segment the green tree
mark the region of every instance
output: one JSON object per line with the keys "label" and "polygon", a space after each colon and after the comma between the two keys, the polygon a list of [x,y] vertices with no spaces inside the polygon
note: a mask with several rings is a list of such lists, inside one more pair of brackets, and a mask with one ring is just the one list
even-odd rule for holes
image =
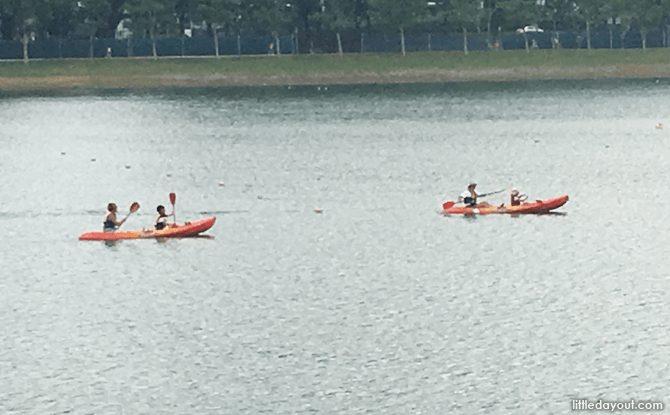
{"label": "green tree", "polygon": [[458,0],[452,0],[448,12],[448,17],[453,26],[460,28],[463,34],[464,44],[464,52],[468,54],[467,43],[467,37],[468,29],[481,33],[485,25],[488,34],[490,31],[491,23],[491,19],[494,9],[494,5],[493,1],[484,1]]}
{"label": "green tree", "polygon": [[77,23],[77,18],[76,14],[78,8],[76,0],[51,0],[51,9],[50,18],[43,26],[44,31],[49,34],[60,38],[64,37],[76,31]]}
{"label": "green tree", "polygon": [[219,48],[218,27],[222,26],[229,22],[234,21],[239,14],[241,0],[199,0],[196,9],[196,16],[207,22],[209,29],[211,30],[215,46],[215,53],[218,58],[219,56]]}
{"label": "green tree", "polygon": [[4,0],[0,5],[0,13],[8,15],[11,22],[9,33],[11,38],[20,40],[23,48],[23,60],[27,63],[29,59],[28,52],[28,47],[29,43],[46,20],[50,19],[51,8],[48,0]]}
{"label": "green tree", "polygon": [[506,29],[513,31],[531,24],[539,25],[539,7],[536,0],[500,0],[496,2],[496,6],[502,10],[500,11],[504,14],[504,18],[506,25]]}
{"label": "green tree", "polygon": [[77,18],[78,24],[77,31],[81,34],[89,38],[89,57],[93,59],[94,55],[93,41],[97,34],[99,29],[107,24],[110,11],[108,0],[80,0],[78,3]]}
{"label": "green tree", "polygon": [[126,5],[131,22],[130,27],[134,34],[138,34],[144,36],[149,35],[152,43],[152,55],[157,58],[156,43],[156,37],[160,35],[165,35],[174,34],[178,28],[176,17],[175,8],[176,0],[127,0]]}
{"label": "green tree", "polygon": [[574,14],[579,20],[585,24],[587,39],[587,49],[591,51],[591,37],[590,33],[592,24],[596,23],[597,24],[606,19],[611,11],[609,5],[609,0],[577,0],[575,3]]}
{"label": "green tree", "polygon": [[634,18],[634,14],[631,9],[629,0],[611,0],[610,5],[613,16],[616,16],[615,22],[617,26],[619,26],[621,42],[621,49],[625,47],[624,41],[626,36],[631,29]]}
{"label": "green tree", "polygon": [[403,56],[405,54],[404,30],[411,29],[420,22],[424,21],[428,10],[426,0],[369,0],[371,25],[378,29],[391,31],[400,30],[401,38],[401,49]]}
{"label": "green tree", "polygon": [[540,4],[535,0],[502,0],[497,2],[497,6],[501,8],[505,16],[505,19],[508,25],[508,29],[515,30],[524,36],[525,46],[527,52],[530,51],[528,39],[528,34],[522,29],[531,24],[539,26],[544,4]]}
{"label": "green tree", "polygon": [[639,30],[641,35],[643,50],[646,50],[647,35],[649,31],[657,27],[660,23],[662,17],[667,16],[668,10],[667,2],[660,0],[635,0],[637,1],[627,3],[631,13],[633,27]]}
{"label": "green tree", "polygon": [[126,0],[107,0],[109,4],[109,13],[107,17],[107,21],[105,25],[101,26],[99,30],[98,36],[100,37],[107,38],[114,37],[116,29],[121,21],[127,17],[125,13],[125,6]]}
{"label": "green tree", "polygon": [[338,45],[338,51],[341,56],[343,53],[340,33],[346,30],[355,28],[357,24],[356,7],[356,3],[350,0],[324,0],[324,9],[320,16],[320,20],[323,24],[323,25],[336,32],[336,36]]}

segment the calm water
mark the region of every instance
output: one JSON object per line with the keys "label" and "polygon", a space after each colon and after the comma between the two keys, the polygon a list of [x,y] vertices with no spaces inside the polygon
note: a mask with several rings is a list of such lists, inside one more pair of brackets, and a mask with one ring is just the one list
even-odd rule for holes
{"label": "calm water", "polygon": [[[3,97],[0,101],[0,413],[13,414],[445,414],[570,414],[571,399],[668,402],[670,245],[670,144],[670,81],[647,80],[293,88],[126,92],[85,91],[59,96]],[[113,245],[77,241],[79,233],[100,228],[107,203],[114,200],[124,214],[134,200],[143,206],[123,227],[132,230],[151,226],[157,204],[169,205],[169,192],[177,193],[177,221],[217,216],[210,239],[124,241]],[[533,199],[569,194],[561,215],[526,216],[446,217],[439,215],[441,202],[455,198],[472,179],[483,192],[516,186]],[[489,201],[500,204],[507,196],[495,195]]]}

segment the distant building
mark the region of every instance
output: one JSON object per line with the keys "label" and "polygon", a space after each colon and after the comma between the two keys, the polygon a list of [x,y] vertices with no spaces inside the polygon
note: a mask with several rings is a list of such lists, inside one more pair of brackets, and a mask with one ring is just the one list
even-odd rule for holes
{"label": "distant building", "polygon": [[119,22],[119,23],[116,28],[115,33],[115,38],[118,39],[126,39],[132,36],[132,31],[126,27],[130,24],[130,19],[124,19]]}

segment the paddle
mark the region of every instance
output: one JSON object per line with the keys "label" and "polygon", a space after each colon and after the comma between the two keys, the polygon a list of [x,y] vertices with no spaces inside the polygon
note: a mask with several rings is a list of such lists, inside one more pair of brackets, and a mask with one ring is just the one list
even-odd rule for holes
{"label": "paddle", "polygon": [[[443,210],[446,210],[454,206],[456,203],[452,201],[448,201],[448,202],[443,203]],[[460,203],[459,201],[458,203]]]}
{"label": "paddle", "polygon": [[[462,201],[455,202],[451,201],[450,201],[443,203],[443,209],[446,210],[452,207],[456,204],[458,203],[462,203]],[[478,195],[479,198],[499,193],[500,193],[506,190],[505,189],[501,189],[501,190],[496,191],[485,194]]]}
{"label": "paddle", "polygon": [[140,208],[140,204],[137,202],[133,202],[130,207],[129,212],[125,218],[124,221],[133,213],[134,213]]}
{"label": "paddle", "polygon": [[176,202],[176,194],[174,193],[170,193],[169,195],[170,201],[173,207],[173,216],[174,224],[176,224],[175,204]]}
{"label": "paddle", "polygon": [[495,194],[500,193],[506,190],[507,189],[503,189],[489,193],[478,195],[478,197],[482,197],[489,196]]}

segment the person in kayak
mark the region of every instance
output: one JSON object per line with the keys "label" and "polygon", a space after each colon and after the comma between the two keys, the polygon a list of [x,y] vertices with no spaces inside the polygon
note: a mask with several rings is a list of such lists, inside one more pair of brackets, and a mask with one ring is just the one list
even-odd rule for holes
{"label": "person in kayak", "polygon": [[167,227],[168,226],[167,219],[169,216],[173,216],[174,212],[167,214],[165,212],[165,208],[163,205],[159,205],[158,207],[157,205],[157,210],[158,214],[157,214],[154,222],[154,226],[156,230],[161,230]]}
{"label": "person in kayak", "polygon": [[520,205],[527,200],[527,196],[524,194],[520,194],[519,190],[517,188],[513,187],[510,191],[511,205],[514,206],[518,206]]}
{"label": "person in kayak", "polygon": [[482,202],[478,204],[477,202],[477,198],[486,196],[489,194],[478,194],[475,189],[477,184],[473,182],[469,184],[469,185],[466,191],[461,194],[458,199],[458,202],[462,202],[468,207],[487,207],[491,205],[487,202]]}
{"label": "person in kayak", "polygon": [[479,196],[475,190],[477,184],[473,182],[469,184],[468,189],[461,194],[458,199],[459,202],[463,202],[466,206],[471,207],[476,206],[477,202],[477,197]]}
{"label": "person in kayak", "polygon": [[125,222],[127,218],[122,219],[121,221],[117,221],[117,217],[116,215],[117,209],[117,205],[114,203],[109,203],[107,208],[108,212],[105,217],[103,224],[103,232],[113,232]]}

